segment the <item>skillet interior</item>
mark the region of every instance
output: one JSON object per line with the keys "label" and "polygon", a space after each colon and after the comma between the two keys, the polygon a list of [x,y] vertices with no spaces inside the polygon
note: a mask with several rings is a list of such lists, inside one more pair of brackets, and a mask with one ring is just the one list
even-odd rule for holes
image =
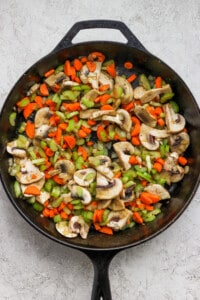
{"label": "skillet interior", "polygon": [[[199,173],[200,167],[200,118],[199,109],[192,95],[187,87],[181,79],[171,68],[154,56],[148,53],[123,44],[111,42],[90,42],[86,43],[81,43],[57,52],[51,53],[39,61],[28,70],[18,81],[8,96],[1,112],[0,123],[0,147],[1,151],[0,155],[1,177],[3,185],[12,203],[21,215],[33,226],[42,233],[54,240],[65,245],[82,249],[106,250],[127,248],[138,244],[153,237],[161,232],[176,220],[180,216],[192,199],[199,183],[200,177]],[[106,54],[106,59],[113,58],[119,67],[119,73],[122,68],[124,60],[133,60],[136,72],[155,75],[161,75],[165,80],[171,84],[176,96],[176,100],[180,107],[181,112],[184,116],[187,122],[187,126],[191,139],[191,143],[187,153],[188,157],[193,159],[190,171],[178,185],[173,187],[171,202],[163,208],[163,213],[159,215],[156,220],[143,226],[136,226],[126,231],[117,233],[113,236],[103,236],[98,233],[91,233],[85,241],[78,237],[74,239],[66,239],[57,232],[52,221],[41,217],[26,203],[15,198],[12,184],[13,180],[8,173],[8,155],[6,152],[6,145],[8,140],[12,139],[15,133],[12,131],[8,122],[8,118],[13,106],[18,99],[23,96],[33,83],[38,81],[40,76],[49,69],[63,63],[66,59],[88,54],[92,51],[101,51]]]}

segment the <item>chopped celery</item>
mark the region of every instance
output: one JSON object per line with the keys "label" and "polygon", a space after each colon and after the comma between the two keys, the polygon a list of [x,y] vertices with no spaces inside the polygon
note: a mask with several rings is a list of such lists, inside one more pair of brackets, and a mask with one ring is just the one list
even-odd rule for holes
{"label": "chopped celery", "polygon": [[55,70],[55,74],[57,74],[62,71],[64,70],[64,65],[62,64],[63,65],[59,65]]}
{"label": "chopped celery", "polygon": [[82,156],[80,156],[76,159],[75,164],[76,169],[80,170],[81,168],[82,170],[82,165],[84,164],[84,160]]}
{"label": "chopped celery", "polygon": [[38,148],[38,152],[39,154],[42,158],[46,158],[46,155],[42,148]]}
{"label": "chopped celery", "polygon": [[65,130],[69,132],[70,132],[74,130],[75,125],[75,121],[72,119],[70,119],[68,125],[67,129]]}
{"label": "chopped celery", "polygon": [[17,147],[21,148],[26,149],[28,144],[29,144],[28,140],[25,136],[20,134],[19,136],[18,134],[17,143]]}
{"label": "chopped celery", "polygon": [[56,198],[60,196],[60,186],[56,185],[58,186],[55,186],[52,188],[51,195]]}
{"label": "chopped celery", "polygon": [[50,139],[48,144],[49,144],[50,149],[55,152],[56,151],[58,150],[58,146],[56,142],[52,139]]}
{"label": "chopped celery", "polygon": [[102,220],[104,224],[107,222],[109,213],[110,213],[110,210],[106,209],[105,209],[103,213]]}
{"label": "chopped celery", "polygon": [[79,112],[78,111],[74,111],[74,112],[65,113],[65,118],[68,119],[69,119],[79,114]]}
{"label": "chopped celery", "polygon": [[77,199],[75,199],[69,202],[73,205],[77,205],[81,204],[81,200]]}
{"label": "chopped celery", "polygon": [[16,112],[11,112],[9,116],[9,122],[11,126],[15,126],[16,122],[16,118],[17,114]]}
{"label": "chopped celery", "polygon": [[84,211],[83,209],[82,214],[83,217],[86,223],[87,221],[88,223],[92,221],[93,217],[93,212],[89,211]]}
{"label": "chopped celery", "polygon": [[150,90],[151,88],[150,83],[148,79],[145,74],[141,74],[139,77],[139,84],[146,90]]}
{"label": "chopped celery", "polygon": [[61,215],[59,214],[58,214],[54,216],[53,219],[54,223],[57,223],[62,221]]}
{"label": "chopped celery", "polygon": [[56,110],[56,115],[60,117],[61,120],[65,120],[65,114],[63,112],[57,111]]}
{"label": "chopped celery", "polygon": [[[62,197],[58,198],[52,201],[51,205],[53,205],[51,206],[55,208],[59,207],[59,206],[62,202],[62,198],[60,198]],[[52,191],[53,193],[53,190]]]}
{"label": "chopped celery", "polygon": [[83,145],[84,145],[85,141],[83,138],[78,138],[76,141],[76,143],[78,146]]}
{"label": "chopped celery", "polygon": [[51,192],[52,189],[55,185],[55,181],[54,180],[50,178],[51,179],[47,179],[45,183],[44,188],[47,192]]}
{"label": "chopped celery", "polygon": [[32,206],[33,206],[34,210],[39,211],[37,212],[41,212],[43,209],[43,205],[38,202],[34,202]]}
{"label": "chopped celery", "polygon": [[128,188],[135,185],[135,182],[133,181],[129,181],[123,185],[125,186],[123,187]]}
{"label": "chopped celery", "polygon": [[18,199],[21,195],[21,186],[19,182],[17,181],[15,181],[14,184],[14,189],[15,195]]}
{"label": "chopped celery", "polygon": [[178,104],[174,101],[170,101],[170,105],[171,105],[175,113],[178,113],[179,112],[179,108]]}
{"label": "chopped celery", "polygon": [[77,85],[72,87],[72,90],[75,91],[87,91],[91,90],[91,87],[90,86],[85,84],[80,84],[82,85]]}
{"label": "chopped celery", "polygon": [[166,93],[161,96],[160,101],[162,104],[166,103],[167,101],[172,99],[174,97],[174,93],[172,92],[168,92],[170,93]]}
{"label": "chopped celery", "polygon": [[40,147],[43,148],[47,146],[47,143],[45,141],[41,141],[40,143]]}
{"label": "chopped celery", "polygon": [[21,133],[25,132],[26,124],[26,122],[22,122],[20,125],[19,129],[18,130],[19,133]]}
{"label": "chopped celery", "polygon": [[44,164],[46,160],[45,158],[39,158],[37,159],[38,158],[34,159],[33,158],[32,163],[38,166]]}
{"label": "chopped celery", "polygon": [[28,97],[26,97],[22,99],[18,102],[18,106],[21,108],[23,108],[30,103],[30,101]]}
{"label": "chopped celery", "polygon": [[27,200],[27,203],[31,204],[35,203],[36,199],[35,201],[35,196],[31,196],[33,197],[29,197]]}
{"label": "chopped celery", "polygon": [[77,189],[76,189],[78,197],[81,198],[83,197],[83,191],[82,187],[78,186],[77,185]]}
{"label": "chopped celery", "polygon": [[73,101],[76,100],[80,93],[79,91],[75,91],[67,90],[63,92],[62,93],[60,97],[61,100],[69,100]]}
{"label": "chopped celery", "polygon": [[146,222],[150,222],[154,220],[156,218],[155,215],[152,214],[152,213],[148,213],[142,216],[145,223]]}
{"label": "chopped celery", "polygon": [[73,208],[75,210],[80,210],[84,208],[84,206],[81,202],[80,204],[74,205]]}
{"label": "chopped celery", "polygon": [[146,172],[137,171],[137,173],[136,171],[137,175],[143,179],[147,180],[148,182],[152,182],[152,180],[151,175]]}
{"label": "chopped celery", "polygon": [[94,102],[86,98],[82,98],[81,101],[81,102],[86,108],[90,108],[94,107]]}

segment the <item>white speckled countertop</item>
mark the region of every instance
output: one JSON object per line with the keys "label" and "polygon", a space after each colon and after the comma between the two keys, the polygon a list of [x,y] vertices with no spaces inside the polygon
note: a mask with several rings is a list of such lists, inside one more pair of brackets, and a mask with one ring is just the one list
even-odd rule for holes
{"label": "white speckled countertop", "polygon": [[[50,52],[74,23],[80,20],[95,19],[116,19],[125,22],[147,49],[152,53],[158,56],[178,72],[191,90],[200,106],[200,2],[196,0],[185,1],[133,0],[100,0],[73,1],[65,0],[0,0],[0,108],[8,93],[22,73],[40,58]],[[92,265],[86,256],[78,251],[67,248],[55,243],[38,233],[20,217],[11,204],[0,185],[0,209],[1,213],[0,224],[0,299],[5,300],[86,300],[90,299],[93,277]],[[156,238],[140,246],[122,252],[115,257],[110,266],[110,277],[113,300],[200,300],[200,190],[198,190],[191,204],[177,222]],[[78,40],[96,39],[96,33],[89,31],[81,34]],[[106,31],[102,39],[120,38]]]}

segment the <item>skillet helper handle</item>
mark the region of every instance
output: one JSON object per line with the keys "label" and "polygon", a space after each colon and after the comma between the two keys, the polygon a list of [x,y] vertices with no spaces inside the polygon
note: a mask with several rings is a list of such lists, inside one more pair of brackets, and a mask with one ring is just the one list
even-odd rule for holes
{"label": "skillet helper handle", "polygon": [[137,38],[131,31],[123,22],[114,20],[85,20],[87,21],[82,21],[75,23],[63,38],[58,44],[53,51],[54,52],[55,52],[73,45],[72,41],[74,37],[78,34],[79,31],[86,29],[91,29],[102,28],[119,30],[124,36],[127,40],[127,45],[131,46],[143,51],[148,52],[145,48]]}
{"label": "skillet helper handle", "polygon": [[93,264],[94,272],[94,277],[92,293],[91,300],[112,300],[110,285],[109,276],[109,266],[111,261],[117,252],[113,251],[105,252],[88,252],[90,251],[86,252],[87,256],[89,257]]}

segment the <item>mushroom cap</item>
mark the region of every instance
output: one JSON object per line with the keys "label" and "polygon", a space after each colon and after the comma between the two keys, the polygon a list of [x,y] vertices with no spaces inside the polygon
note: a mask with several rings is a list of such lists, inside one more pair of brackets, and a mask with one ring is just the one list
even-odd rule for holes
{"label": "mushroom cap", "polygon": [[38,139],[42,139],[47,137],[48,135],[48,131],[50,128],[50,126],[46,124],[45,124],[43,125],[42,125],[35,129],[35,133],[34,137]]}
{"label": "mushroom cap", "polygon": [[163,130],[157,129],[150,127],[143,123],[141,126],[139,137],[140,140],[142,145],[149,150],[155,150],[159,148],[159,140],[156,139],[158,139],[165,138],[169,136],[169,133],[164,128]]}
{"label": "mushroom cap", "polygon": [[91,194],[90,193],[86,188],[76,185],[74,185],[71,189],[71,197],[73,198],[80,199],[82,203],[86,205],[90,203],[92,200]]}
{"label": "mushroom cap", "polygon": [[97,89],[93,89],[89,91],[81,98],[81,100],[80,104],[82,109],[85,110],[87,110],[87,108],[83,103],[83,99],[88,100],[93,102],[97,97],[99,95],[99,91]]}
{"label": "mushroom cap", "polygon": [[113,88],[113,84],[114,82],[112,78],[108,73],[101,71],[100,74],[99,79],[99,83],[102,85],[109,84],[111,91]]}
{"label": "mushroom cap", "polygon": [[140,100],[143,104],[149,102],[161,94],[172,92],[171,87],[169,84],[166,85],[160,88],[150,89],[151,90],[146,90],[142,87],[136,87],[133,94],[135,99],[140,99]]}
{"label": "mushroom cap", "polygon": [[44,80],[47,84],[48,86],[53,87],[55,86],[55,84],[59,83],[65,79],[66,77],[65,73],[64,72],[60,72],[56,74],[55,73],[51,75]]}
{"label": "mushroom cap", "polygon": [[112,228],[112,229],[116,231],[120,230],[124,227],[125,227],[127,223],[130,219],[132,215],[132,213],[131,211],[127,209],[124,209],[120,211],[111,211],[108,216],[108,221],[107,226]]}
{"label": "mushroom cap", "polygon": [[20,171],[16,174],[16,178],[20,183],[28,185],[26,184],[28,184],[39,181],[41,179],[44,177],[44,173],[39,170],[36,166],[32,164],[31,160],[27,159],[24,159],[19,161],[20,169]]}
{"label": "mushroom cap", "polygon": [[129,162],[130,157],[133,153],[134,154],[135,149],[133,145],[129,142],[118,142],[114,144],[113,143],[113,147],[121,163],[121,164],[125,170],[128,170],[131,166],[131,164]]}
{"label": "mushroom cap", "polygon": [[110,168],[111,164],[111,160],[110,157],[103,155],[98,155],[100,156],[90,157],[88,158],[89,164],[94,168],[100,173],[105,176],[109,179],[112,179],[114,175]]}
{"label": "mushroom cap", "polygon": [[118,109],[116,112],[116,116],[114,116],[106,115],[102,117],[102,120],[107,121],[109,121],[118,124],[120,127],[121,128],[127,132],[130,132],[132,125],[131,117],[129,113],[126,110],[122,109]]}
{"label": "mushroom cap", "polygon": [[97,172],[97,177],[96,194],[96,198],[100,200],[107,200],[112,199],[116,197],[121,193],[123,186],[121,180],[117,178],[115,178],[110,181],[104,176],[98,173]]}
{"label": "mushroom cap", "polygon": [[140,105],[136,105],[134,109],[134,112],[139,119],[145,124],[151,127],[155,127],[157,123],[157,119],[152,115],[151,115],[145,107]]}
{"label": "mushroom cap", "polygon": [[125,206],[124,201],[118,198],[116,198],[112,200],[108,207],[113,211],[119,211],[125,209]]}
{"label": "mushroom cap", "polygon": [[189,135],[185,132],[182,132],[175,135],[170,135],[169,142],[170,140],[170,148],[172,152],[176,152],[176,153],[180,154],[184,152],[185,152],[188,147],[190,143],[190,139]]}
{"label": "mushroom cap", "polygon": [[42,125],[49,124],[49,120],[52,115],[52,113],[49,108],[50,107],[42,107],[44,108],[40,108],[36,113],[34,121],[36,129],[37,128],[38,128],[42,126]]}
{"label": "mushroom cap", "polygon": [[160,174],[160,177],[165,179],[168,184],[179,182],[183,177],[185,173],[184,168],[179,165],[178,164],[178,153],[174,152],[171,152],[165,160],[165,164],[164,162],[163,168]]}
{"label": "mushroom cap", "polygon": [[165,114],[165,118],[167,127],[169,132],[174,133],[176,133],[182,131],[184,129],[185,125],[186,122],[184,117],[181,114],[175,113],[170,103],[168,103],[163,106],[163,107]]}
{"label": "mushroom cap", "polygon": [[75,171],[75,169],[74,165],[70,160],[62,159],[60,160],[59,160],[55,163],[54,168],[58,170],[59,172],[59,177],[63,179],[65,182],[71,179],[72,178]]}
{"label": "mushroom cap", "polygon": [[7,145],[7,152],[12,155],[16,157],[23,158],[27,157],[26,156],[26,150],[21,148],[17,147],[17,141],[16,140],[9,142]]}
{"label": "mushroom cap", "polygon": [[45,191],[41,191],[41,194],[38,196],[36,196],[36,201],[42,204],[43,205],[46,201],[50,199],[50,195],[51,196],[49,192]]}
{"label": "mushroom cap", "polygon": [[69,230],[73,232],[74,233],[80,234],[83,239],[86,239],[89,231],[90,226],[86,223],[81,215],[77,216],[74,216],[70,219],[69,224]]}
{"label": "mushroom cap", "polygon": [[162,200],[171,198],[169,193],[162,185],[158,184],[150,184],[148,185],[143,189],[146,191],[150,193],[152,193],[156,195],[160,196],[161,201]]}
{"label": "mushroom cap", "polygon": [[121,76],[117,76],[116,75],[115,80],[116,85],[121,86],[123,89],[123,96],[121,98],[121,102],[122,104],[126,104],[133,100],[134,98],[132,85],[126,80],[127,79]]}
{"label": "mushroom cap", "polygon": [[[28,197],[32,197],[34,195],[26,194],[24,193],[25,189],[29,186],[33,186],[39,189],[40,190],[42,189],[45,183],[45,177],[42,177],[41,179],[36,182],[35,182],[28,184],[24,185],[26,184],[21,184],[21,189],[24,196]],[[39,197],[42,195],[40,194],[38,197]]]}
{"label": "mushroom cap", "polygon": [[101,69],[102,62],[95,61],[96,67],[94,72],[90,72],[87,66],[88,65],[83,65],[83,66],[80,71],[80,78],[82,82],[86,84],[89,83],[92,85],[92,88],[97,89],[98,89],[99,80]]}
{"label": "mushroom cap", "polygon": [[96,171],[92,168],[85,168],[87,169],[79,170],[75,172],[73,177],[75,182],[79,185],[84,187],[88,187],[94,180],[96,176]]}
{"label": "mushroom cap", "polygon": [[65,221],[60,221],[62,222],[57,222],[55,225],[57,231],[62,235],[68,238],[74,238],[78,236],[78,233],[72,232],[68,225],[67,226],[67,222]]}

